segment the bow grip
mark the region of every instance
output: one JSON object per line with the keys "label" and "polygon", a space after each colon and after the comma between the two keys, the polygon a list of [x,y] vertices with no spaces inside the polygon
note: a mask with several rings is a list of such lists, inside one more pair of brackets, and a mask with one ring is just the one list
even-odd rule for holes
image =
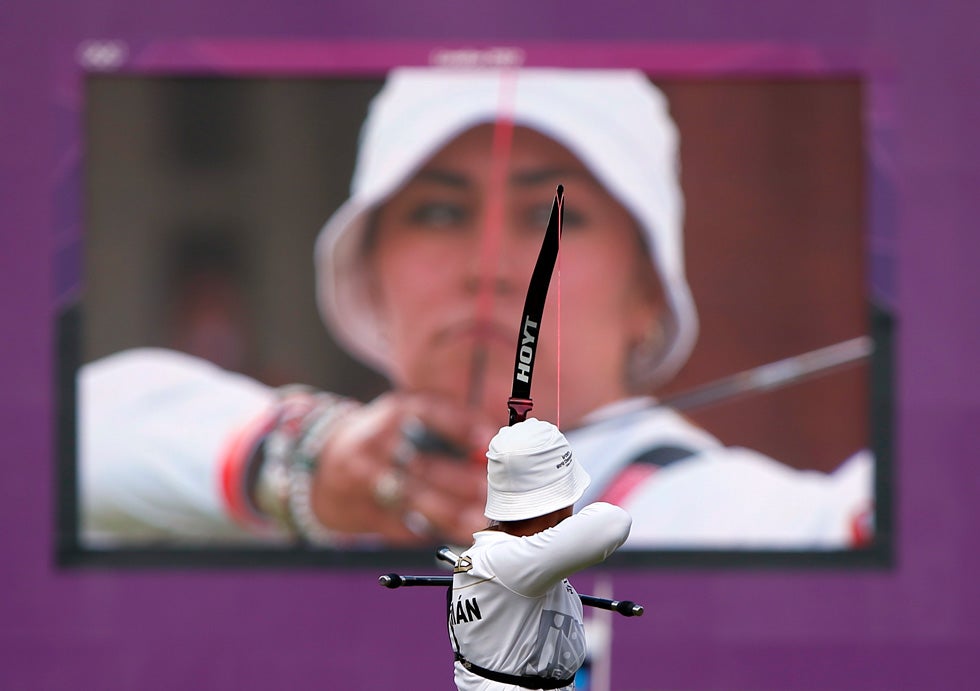
{"label": "bow grip", "polygon": [[518,398],[512,397],[508,400],[509,418],[508,426],[510,426],[516,423],[525,421],[529,412],[533,406],[532,400],[528,398]]}

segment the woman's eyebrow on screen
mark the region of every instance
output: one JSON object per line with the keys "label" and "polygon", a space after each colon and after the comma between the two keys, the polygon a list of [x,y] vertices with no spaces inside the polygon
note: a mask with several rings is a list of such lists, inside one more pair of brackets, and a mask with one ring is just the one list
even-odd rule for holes
{"label": "woman's eyebrow on screen", "polygon": [[[576,179],[594,182],[593,177],[584,171],[566,167],[550,167],[532,168],[512,172],[509,177],[511,186],[520,187],[531,186],[556,180]],[[433,183],[457,189],[465,189],[474,186],[478,183],[468,175],[447,168],[424,168],[417,173],[413,181]]]}

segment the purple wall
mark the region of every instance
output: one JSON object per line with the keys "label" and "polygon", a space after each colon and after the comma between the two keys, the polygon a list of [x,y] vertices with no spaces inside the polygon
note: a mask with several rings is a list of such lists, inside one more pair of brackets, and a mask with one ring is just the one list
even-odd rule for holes
{"label": "purple wall", "polygon": [[927,3],[859,0],[648,3],[536,2],[502,0],[477,7],[445,0],[374,7],[373,3],[271,3],[252,0],[178,0],[153,4],[88,0],[7,0],[0,9],[0,304],[2,319],[0,424],[5,458],[0,473],[0,688],[101,689],[452,688],[439,591],[392,593],[376,587],[376,571],[165,571],[59,570],[53,566],[55,498],[52,394],[52,323],[60,277],[55,261],[67,240],[57,232],[56,183],[63,178],[64,131],[57,112],[75,98],[67,82],[79,43],[108,37],[142,45],[154,39],[265,37],[272,38],[479,41],[490,46],[525,41],[772,43],[806,45],[844,64],[884,66],[893,79],[875,95],[872,117],[889,120],[874,159],[895,185],[894,223],[875,251],[893,257],[894,283],[888,291],[899,319],[896,347],[896,566],[890,570],[629,572],[615,577],[616,592],[647,604],[647,617],[615,622],[615,689],[919,689],[972,687],[980,642],[977,529],[980,524],[980,414],[978,280],[980,162],[978,93],[980,57],[974,45],[980,5],[970,0]]}

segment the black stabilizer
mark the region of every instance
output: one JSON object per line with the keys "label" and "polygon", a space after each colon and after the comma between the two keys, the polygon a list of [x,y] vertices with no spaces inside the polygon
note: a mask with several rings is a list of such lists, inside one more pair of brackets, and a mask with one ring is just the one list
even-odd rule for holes
{"label": "black stabilizer", "polygon": [[380,576],[378,580],[380,585],[387,588],[392,589],[400,587],[401,583],[401,577],[397,574],[392,573],[390,574],[385,574]]}
{"label": "black stabilizer", "polygon": [[637,604],[631,601],[625,601],[611,600],[588,595],[579,595],[583,605],[614,611],[626,617],[635,617],[642,616],[644,610],[643,606]]}
{"label": "black stabilizer", "polygon": [[[378,583],[383,587],[391,589],[416,586],[435,586],[450,587],[453,582],[452,576],[446,575],[433,576],[403,575],[391,573],[379,576]],[[644,612],[643,606],[631,601],[620,601],[579,594],[579,597],[583,605],[613,611],[627,617],[635,617],[642,616]],[[447,555],[454,553],[447,547],[441,547],[437,553],[444,560],[453,559]],[[455,559],[451,562],[455,564]]]}
{"label": "black stabilizer", "polygon": [[379,577],[379,585],[391,589],[402,587],[425,586],[448,586],[452,584],[452,576],[446,575],[431,576],[411,575],[400,575],[392,573]]}

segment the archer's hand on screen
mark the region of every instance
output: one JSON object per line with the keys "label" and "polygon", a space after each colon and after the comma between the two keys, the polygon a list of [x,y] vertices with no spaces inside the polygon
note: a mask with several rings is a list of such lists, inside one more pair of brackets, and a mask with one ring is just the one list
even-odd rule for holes
{"label": "archer's hand on screen", "polygon": [[322,450],[314,485],[313,505],[319,520],[331,530],[343,533],[379,535],[387,544],[403,546],[432,544],[440,540],[469,545],[473,532],[485,527],[486,473],[484,452],[497,427],[479,413],[432,395],[390,393],[347,415]]}

